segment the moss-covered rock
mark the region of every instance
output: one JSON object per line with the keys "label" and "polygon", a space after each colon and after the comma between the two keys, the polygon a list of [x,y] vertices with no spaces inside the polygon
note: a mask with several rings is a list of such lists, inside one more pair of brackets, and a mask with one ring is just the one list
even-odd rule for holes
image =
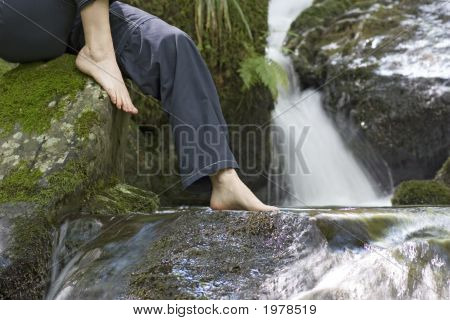
{"label": "moss-covered rock", "polygon": [[396,189],[393,197],[391,201],[393,205],[446,205],[450,204],[450,180],[449,169],[450,159],[446,160],[436,175],[434,180],[414,180],[402,182]]}
{"label": "moss-covered rock", "polygon": [[51,232],[63,214],[79,212],[85,197],[93,194],[92,190],[98,187],[98,181],[122,176],[124,139],[127,127],[127,116],[111,106],[106,94],[101,88],[76,70],[74,56],[64,56],[46,63],[37,63],[22,65],[8,72],[0,78],[0,223],[9,227],[0,229],[0,233],[8,232],[7,241],[1,245],[0,260],[4,262],[0,266],[0,298],[41,298],[48,284],[48,264],[51,251]]}
{"label": "moss-covered rock", "polygon": [[[264,54],[268,27],[267,23],[268,1],[254,0],[238,1],[253,32],[253,41],[249,37],[238,12],[230,5],[232,32],[223,32],[220,39],[206,32],[202,38],[201,53],[210,69],[219,93],[225,118],[230,125],[239,125],[246,124],[249,131],[253,130],[257,134],[239,135],[240,139],[234,139],[230,142],[242,169],[244,180],[261,197],[265,197],[266,178],[258,173],[263,169],[267,169],[270,163],[270,143],[268,135],[261,136],[258,129],[264,124],[269,124],[273,102],[270,91],[266,88],[259,85],[248,91],[243,90],[243,83],[238,72],[241,62],[249,56],[248,46],[253,47],[256,54]],[[200,196],[182,192],[177,173],[178,166],[167,130],[153,130],[151,126],[159,127],[168,123],[167,118],[158,102],[137,94],[134,99],[140,110],[140,114],[132,120],[139,126],[141,133],[133,133],[129,144],[133,146],[129,152],[129,160],[137,164],[137,168],[129,168],[126,175],[128,183],[147,188],[161,194],[162,204],[208,204],[209,195]],[[187,0],[174,1],[138,0],[129,0],[128,2],[138,6],[158,16],[188,33],[193,39],[197,39],[195,20],[195,1]],[[139,145],[139,153],[135,147],[135,138],[141,134],[147,139],[164,142],[166,148],[154,151],[155,145]],[[152,167],[156,163],[165,167],[160,170],[168,174],[156,174],[148,175],[146,168]],[[260,137],[262,143],[245,140],[254,136]],[[158,157],[144,157],[145,154],[158,154]],[[257,146],[259,147],[247,150],[244,146]],[[170,161],[161,161],[165,159],[174,159]],[[233,137],[233,127],[230,132]]]}
{"label": "moss-covered rock", "polygon": [[54,223],[51,218],[41,213],[39,214],[30,216],[26,215],[10,220],[0,216],[0,221],[5,229],[10,231],[10,247],[0,251],[0,284],[0,299],[40,299],[44,298],[49,284],[49,261],[52,251]]}
{"label": "moss-covered rock", "polygon": [[392,200],[392,205],[450,205],[450,188],[436,181],[420,180],[412,180],[403,182],[396,188],[394,196]]}
{"label": "moss-covered rock", "polygon": [[144,190],[128,185],[119,183],[113,186],[97,192],[90,198],[84,206],[83,211],[93,214],[127,214],[143,212],[150,212],[156,210],[159,205],[159,199],[153,192]]}
{"label": "moss-covered rock", "polygon": [[[32,133],[41,134],[47,131],[50,127],[50,122],[52,119],[59,120],[62,115],[68,101],[72,101],[75,94],[85,86],[86,79],[81,73],[77,71],[70,56],[64,56],[47,64],[37,63],[23,65],[5,74],[1,79],[0,87],[2,98],[2,108],[0,109],[1,127],[1,134],[4,136],[11,133],[14,129],[14,126],[19,125],[21,129],[24,133]],[[63,97],[66,101],[60,101]],[[48,105],[43,105],[46,101]]]}
{"label": "moss-covered rock", "polygon": [[446,24],[450,16],[442,8],[446,4],[427,0],[413,1],[395,0],[391,1],[357,0],[315,0],[312,6],[304,11],[292,25],[290,34],[287,40],[287,47],[303,87],[321,88],[326,109],[355,153],[363,160],[368,153],[366,140],[374,147],[391,168],[395,184],[412,179],[430,179],[448,156],[448,147],[450,143],[450,120],[448,74],[447,68],[449,48],[445,41],[447,37]]}

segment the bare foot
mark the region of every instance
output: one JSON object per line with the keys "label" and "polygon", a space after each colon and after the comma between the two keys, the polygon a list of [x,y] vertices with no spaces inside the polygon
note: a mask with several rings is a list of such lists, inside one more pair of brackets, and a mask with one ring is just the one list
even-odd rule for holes
{"label": "bare foot", "polygon": [[227,169],[219,171],[216,175],[210,177],[213,184],[213,189],[210,202],[210,207],[215,210],[236,210],[259,211],[277,211],[278,208],[266,205],[259,200],[246,185],[242,182],[234,169]]}
{"label": "bare foot", "polygon": [[76,59],[76,65],[80,71],[92,77],[108,94],[112,102],[120,109],[128,113],[137,114],[138,111],[132,102],[128,91],[126,87],[121,73],[116,61],[115,55],[113,51],[110,53],[94,53],[86,46],[84,46],[79,53]]}

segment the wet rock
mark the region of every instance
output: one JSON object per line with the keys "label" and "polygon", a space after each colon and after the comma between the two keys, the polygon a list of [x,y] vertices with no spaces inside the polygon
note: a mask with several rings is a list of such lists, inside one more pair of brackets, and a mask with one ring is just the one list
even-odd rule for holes
{"label": "wet rock", "polygon": [[167,212],[163,214],[140,214],[123,216],[115,215],[104,215],[98,214],[72,218],[64,222],[54,237],[52,260],[52,274],[50,287],[46,295],[46,299],[115,299],[124,298],[128,290],[128,284],[132,273],[145,259],[144,253],[152,241],[158,238],[164,231],[164,225],[177,216]]}
{"label": "wet rock", "polygon": [[82,211],[94,214],[126,214],[142,212],[151,212],[155,210],[159,207],[159,200],[157,195],[150,191],[147,191],[128,185],[120,183],[95,193],[87,202],[83,207]]}
{"label": "wet rock", "polygon": [[10,224],[10,234],[0,253],[1,261],[9,261],[0,267],[0,298],[42,298],[48,284],[48,262],[51,251],[51,232],[62,214],[78,212],[85,195],[101,181],[108,181],[113,177],[122,177],[123,145],[127,119],[125,114],[112,107],[106,94],[101,88],[75,70],[74,56],[63,56],[55,60],[45,63],[37,63],[22,65],[0,77],[0,175],[0,222]]}
{"label": "wet rock", "polygon": [[430,179],[448,156],[448,147],[450,143],[450,110],[447,98],[450,87],[448,30],[449,26],[448,3],[425,0],[417,1],[365,1],[316,0],[311,7],[303,12],[293,24],[287,45],[303,87],[320,87],[327,110],[336,123],[345,139],[360,159],[365,159],[367,140],[381,155],[391,168],[395,184],[412,179]]}
{"label": "wet rock", "polygon": [[411,208],[358,208],[299,210],[275,213],[215,212],[205,208],[166,208],[152,214],[118,215],[86,215],[68,219],[55,234],[52,258],[52,282],[46,297],[52,299],[125,299],[129,298],[158,299],[325,299],[448,299],[450,215],[446,207],[415,207]]}
{"label": "wet rock", "polygon": [[194,298],[221,299],[258,298],[260,293],[258,289],[268,275],[292,261],[293,257],[297,257],[324,243],[324,238],[316,226],[306,217],[288,213],[254,213],[232,212],[213,212],[201,210],[184,214],[170,224],[164,235],[150,246],[146,253],[146,260],[132,276],[130,297],[145,299],[179,299]]}

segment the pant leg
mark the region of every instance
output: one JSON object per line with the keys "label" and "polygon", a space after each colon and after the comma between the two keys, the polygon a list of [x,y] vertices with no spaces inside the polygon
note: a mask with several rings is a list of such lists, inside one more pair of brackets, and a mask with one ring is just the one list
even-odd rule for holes
{"label": "pant leg", "polygon": [[[127,37],[126,45],[117,53],[119,63],[124,73],[136,83],[144,93],[161,100],[164,109],[169,117],[179,161],[179,170],[182,180],[183,186],[193,191],[207,191],[211,189],[210,181],[208,176],[223,168],[238,168],[238,165],[229,147],[227,127],[222,113],[218,95],[212,77],[205,63],[191,38],[184,32],[154,16],[148,14],[138,9],[116,2],[112,7],[120,7],[127,18],[147,16]],[[119,36],[113,33],[113,37]]]}
{"label": "pant leg", "polygon": [[66,51],[66,46],[70,32],[76,13],[76,6],[73,0],[41,0],[37,1],[23,0],[0,0],[0,57],[11,62],[27,62],[52,59],[61,55]]}

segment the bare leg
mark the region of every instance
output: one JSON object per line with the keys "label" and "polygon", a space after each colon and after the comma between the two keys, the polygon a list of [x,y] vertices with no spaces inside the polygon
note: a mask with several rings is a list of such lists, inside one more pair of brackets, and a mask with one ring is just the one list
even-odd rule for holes
{"label": "bare leg", "polygon": [[218,171],[215,175],[210,176],[213,187],[210,203],[211,209],[222,210],[237,210],[260,211],[277,211],[278,208],[266,205],[259,200],[243,182],[242,182],[234,169],[226,169]]}
{"label": "bare leg", "polygon": [[82,9],[81,14],[86,45],[80,51],[77,57],[76,62],[77,67],[84,73],[92,77],[106,90],[112,101],[118,108],[126,112],[136,114],[138,111],[133,104],[117,63],[113,44],[109,19],[109,0],[97,0]]}

